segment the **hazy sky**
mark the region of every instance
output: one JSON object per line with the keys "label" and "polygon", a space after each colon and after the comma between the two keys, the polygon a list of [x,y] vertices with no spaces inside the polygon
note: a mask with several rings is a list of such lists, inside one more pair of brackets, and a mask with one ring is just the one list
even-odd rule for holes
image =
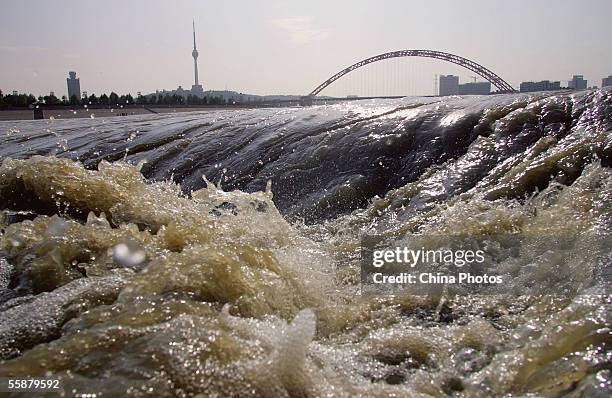
{"label": "hazy sky", "polygon": [[[601,78],[612,74],[612,0],[527,0],[497,1],[493,0],[431,1],[392,0],[298,0],[170,1],[166,0],[78,1],[22,1],[0,0],[0,88],[5,92],[16,90],[41,94],[53,90],[58,96],[66,94],[66,79],[68,70],[76,70],[81,80],[81,89],[98,94],[112,90],[133,93],[192,86],[193,80],[191,19],[195,18],[198,42],[200,81],[206,89],[228,89],[257,94],[305,94],[337,71],[361,59],[387,51],[405,49],[432,49],[451,52],[471,59],[491,69],[516,87],[523,80],[567,80],[574,74],[584,74],[590,85],[601,85]],[[413,59],[386,71],[411,75],[410,91],[433,92],[434,73],[459,73],[465,81],[471,73],[444,63]]]}

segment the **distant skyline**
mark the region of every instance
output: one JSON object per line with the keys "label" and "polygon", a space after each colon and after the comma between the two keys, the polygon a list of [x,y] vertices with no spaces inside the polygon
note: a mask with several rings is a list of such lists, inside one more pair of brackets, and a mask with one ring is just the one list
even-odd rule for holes
{"label": "distant skyline", "polygon": [[[113,90],[119,93],[153,92],[158,89],[190,88],[193,83],[192,18],[196,25],[200,82],[206,90],[234,90],[252,94],[306,94],[337,71],[361,59],[388,51],[404,49],[431,49],[450,52],[469,58],[491,69],[515,87],[525,80],[561,80],[563,85],[575,74],[583,74],[591,85],[600,86],[602,78],[612,74],[612,0],[571,1],[515,0],[511,2],[478,0],[428,2],[401,0],[311,0],[307,2],[282,0],[234,1],[230,3],[206,0],[169,2],[157,0],[108,1],[102,2],[64,1],[51,2],[35,0],[27,2],[3,1],[0,17],[0,88],[6,93],[16,90],[37,95],[54,91],[59,98],[67,93],[66,78],[70,70],[77,71],[83,91],[99,94]],[[439,61],[413,60],[403,70],[415,75],[410,89],[424,94],[433,92],[433,74],[458,74],[465,81],[472,73]],[[328,90],[341,90],[340,82]]]}

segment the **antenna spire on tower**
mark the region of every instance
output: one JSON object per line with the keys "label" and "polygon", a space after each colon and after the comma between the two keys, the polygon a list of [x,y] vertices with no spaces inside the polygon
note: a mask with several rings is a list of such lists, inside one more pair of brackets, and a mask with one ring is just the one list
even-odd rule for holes
{"label": "antenna spire on tower", "polygon": [[193,18],[192,22],[193,26],[193,38],[194,46],[194,50],[196,50],[196,43],[195,26],[195,22]]}

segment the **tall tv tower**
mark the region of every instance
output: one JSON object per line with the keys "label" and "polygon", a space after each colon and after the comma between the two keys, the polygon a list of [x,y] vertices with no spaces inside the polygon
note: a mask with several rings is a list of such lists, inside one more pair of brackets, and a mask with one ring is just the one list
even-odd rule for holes
{"label": "tall tv tower", "polygon": [[194,65],[195,85],[199,85],[197,59],[199,54],[196,48],[196,44],[195,25],[195,21],[192,21],[193,25],[193,48],[192,55],[194,59]]}
{"label": "tall tv tower", "polygon": [[194,79],[195,83],[192,87],[192,94],[202,97],[204,93],[202,87],[199,83],[198,68],[197,59],[199,55],[196,46],[195,22],[196,21],[192,21],[193,25],[193,47],[192,56],[194,60]]}

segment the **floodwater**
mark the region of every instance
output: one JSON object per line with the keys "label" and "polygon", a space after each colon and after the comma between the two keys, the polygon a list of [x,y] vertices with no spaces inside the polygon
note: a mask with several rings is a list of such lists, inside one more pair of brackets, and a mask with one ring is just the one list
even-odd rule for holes
{"label": "floodwater", "polygon": [[[611,391],[609,270],[612,252],[606,244],[612,232],[612,90],[584,92],[363,101],[315,107],[141,115],[118,118],[1,122],[0,204],[2,209],[0,251],[0,377],[61,377],[65,396],[95,392],[100,397],[352,397],[537,396],[608,397]],[[408,289],[395,295],[363,295],[360,283],[360,246],[366,233],[398,239],[408,236],[488,236],[492,242],[501,234],[536,243],[525,244],[516,258],[487,267],[508,270],[503,288],[483,295],[416,295]],[[561,251],[550,244],[550,236],[570,238],[572,243]],[[526,285],[543,288],[532,294],[512,293]]]}

